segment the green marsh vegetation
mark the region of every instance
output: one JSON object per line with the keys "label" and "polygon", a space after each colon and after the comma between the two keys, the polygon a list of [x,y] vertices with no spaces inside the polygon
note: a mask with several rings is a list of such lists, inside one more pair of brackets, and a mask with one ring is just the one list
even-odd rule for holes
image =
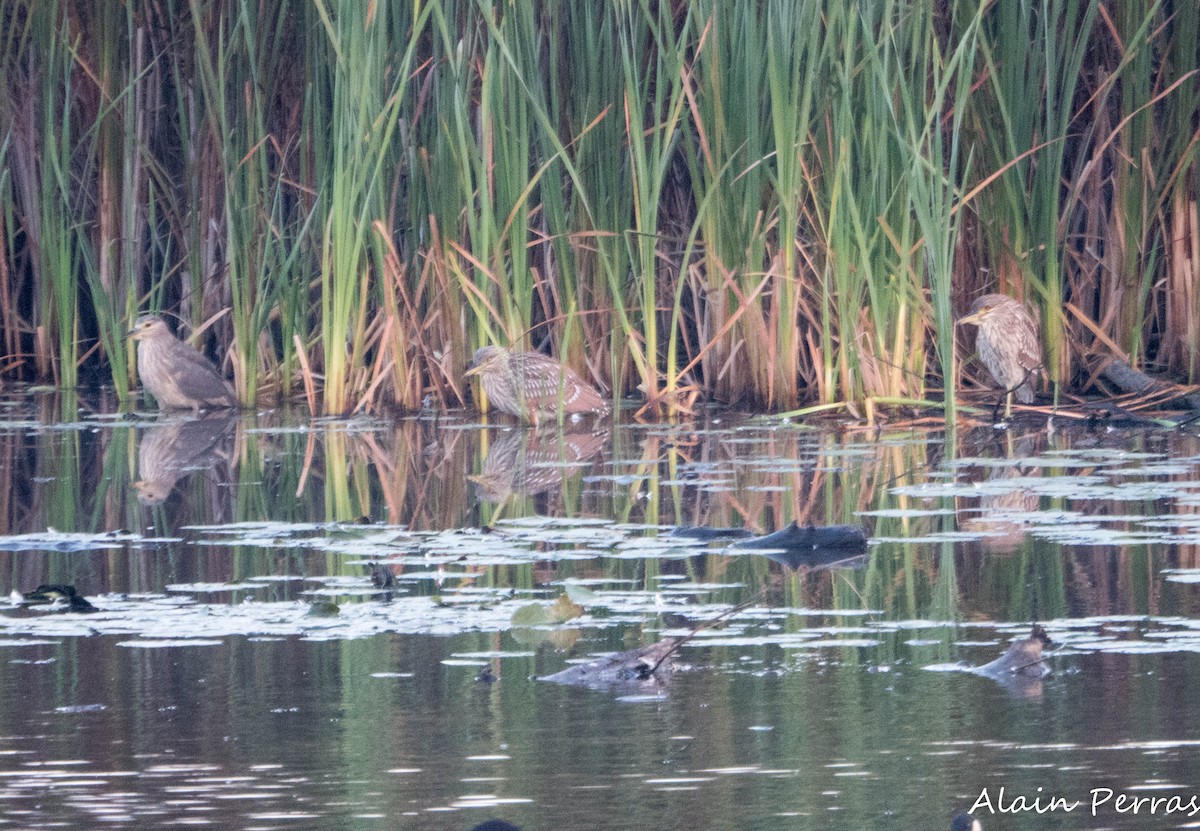
{"label": "green marsh vegetation", "polygon": [[943,399],[942,388],[959,384],[969,343],[955,344],[954,318],[979,294],[996,289],[1019,297],[1038,314],[1052,381],[1085,388],[1100,357],[1115,354],[1189,384],[1200,374],[1199,13],[1194,4],[1087,0],[834,3],[613,0],[609,3],[349,0],[128,0],[5,0],[0,10],[0,374],[69,388],[92,378],[131,394],[134,364],[124,332],[139,309],[167,310],[225,365],[243,399],[297,397],[322,414],[460,404],[465,360],[482,343],[549,350],[601,385],[666,413],[699,397],[776,411],[841,407],[870,420],[877,407]]}

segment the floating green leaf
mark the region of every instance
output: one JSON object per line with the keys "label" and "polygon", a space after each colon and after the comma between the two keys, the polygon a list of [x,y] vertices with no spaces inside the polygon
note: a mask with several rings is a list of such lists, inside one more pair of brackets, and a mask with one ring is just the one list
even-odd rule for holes
{"label": "floating green leaf", "polygon": [[519,609],[513,614],[512,623],[517,626],[542,626],[558,624],[581,616],[584,611],[583,607],[573,602],[565,592],[553,604],[547,605],[535,603],[526,605]]}

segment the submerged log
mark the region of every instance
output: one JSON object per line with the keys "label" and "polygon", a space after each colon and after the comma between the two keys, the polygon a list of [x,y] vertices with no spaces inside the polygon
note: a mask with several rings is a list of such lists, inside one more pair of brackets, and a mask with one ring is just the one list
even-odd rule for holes
{"label": "submerged log", "polygon": [[700,526],[680,526],[672,530],[670,536],[706,541],[737,540],[729,545],[728,550],[735,552],[745,549],[765,556],[790,568],[821,568],[859,565],[866,550],[868,539],[863,527],[852,525],[822,526],[803,525],[793,522],[784,528],[771,534],[756,537],[749,529]]}
{"label": "submerged log", "polygon": [[1043,648],[1053,644],[1044,629],[1039,624],[1034,624],[1030,637],[1013,642],[999,658],[982,666],[973,667],[969,671],[989,678],[998,683],[1012,695],[1021,698],[1036,698],[1042,695],[1042,680],[1050,671],[1043,661]]}
{"label": "submerged log", "polygon": [[573,666],[548,676],[542,676],[540,680],[567,685],[584,686],[593,689],[643,694],[652,694],[664,691],[674,670],[671,657],[674,653],[690,636],[682,638],[669,638],[648,646],[607,655],[591,661]]}
{"label": "submerged log", "polygon": [[666,638],[654,644],[607,655],[563,670],[548,676],[542,676],[539,680],[562,684],[584,686],[593,689],[640,695],[665,695],[675,668],[671,660],[681,647],[703,630],[722,625],[738,613],[754,604],[763,595],[759,594],[723,612],[718,616],[695,627],[686,636]]}
{"label": "submerged log", "polygon": [[736,543],[731,547],[741,549],[779,549],[797,552],[811,552],[819,550],[860,551],[866,548],[868,539],[865,531],[861,526],[851,525],[821,526],[802,526],[794,522],[784,528],[771,534]]}
{"label": "submerged log", "polygon": [[759,554],[792,570],[804,569],[811,572],[825,569],[846,568],[861,568],[869,561],[865,551],[850,547],[839,548],[791,549],[750,549],[754,554]]}
{"label": "submerged log", "polygon": [[796,521],[773,533],[756,537],[749,529],[702,526],[679,526],[670,531],[670,536],[705,541],[738,540],[730,547],[756,549],[779,549],[812,551],[820,549],[865,549],[868,538],[863,528],[855,525],[817,526],[811,524],[802,526]]}
{"label": "submerged log", "polygon": [[1053,644],[1043,627],[1035,623],[1030,636],[1012,643],[1002,656],[989,663],[974,669],[975,673],[992,676],[1005,676],[1018,675],[1026,677],[1041,677],[1050,672],[1043,662],[1043,648]]}

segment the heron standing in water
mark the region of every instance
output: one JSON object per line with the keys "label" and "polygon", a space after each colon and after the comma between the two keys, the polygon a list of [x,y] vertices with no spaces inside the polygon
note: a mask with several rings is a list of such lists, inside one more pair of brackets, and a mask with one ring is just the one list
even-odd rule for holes
{"label": "heron standing in water", "polygon": [[1033,380],[1041,372],[1043,365],[1039,338],[1034,320],[1023,304],[1003,294],[987,294],[975,300],[967,315],[957,320],[958,324],[969,324],[979,327],[976,341],[978,356],[993,378],[1005,391],[1005,417],[1011,415],[1011,402],[1014,395],[1019,403],[1028,404],[1034,402]]}
{"label": "heron standing in water", "polygon": [[128,336],[138,342],[137,353],[138,372],[145,387],[163,410],[190,409],[198,413],[201,409],[236,408],[239,403],[233,388],[210,360],[189,344],[176,338],[161,317],[154,315],[140,316]]}
{"label": "heron standing in water", "polygon": [[512,352],[496,346],[485,346],[475,351],[465,376],[478,376],[489,401],[499,410],[536,425],[545,417],[553,417],[561,411],[564,416],[589,413],[608,414],[610,407],[604,397],[573,370],[550,357],[537,352]]}

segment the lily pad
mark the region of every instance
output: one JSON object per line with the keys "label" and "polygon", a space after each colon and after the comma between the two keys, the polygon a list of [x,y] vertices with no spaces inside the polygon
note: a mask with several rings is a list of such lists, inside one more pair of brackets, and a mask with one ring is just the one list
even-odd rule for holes
{"label": "lily pad", "polygon": [[512,623],[516,626],[541,626],[554,625],[583,616],[584,611],[583,607],[573,602],[565,592],[559,596],[554,603],[547,605],[535,603],[524,606],[517,610],[512,617]]}

